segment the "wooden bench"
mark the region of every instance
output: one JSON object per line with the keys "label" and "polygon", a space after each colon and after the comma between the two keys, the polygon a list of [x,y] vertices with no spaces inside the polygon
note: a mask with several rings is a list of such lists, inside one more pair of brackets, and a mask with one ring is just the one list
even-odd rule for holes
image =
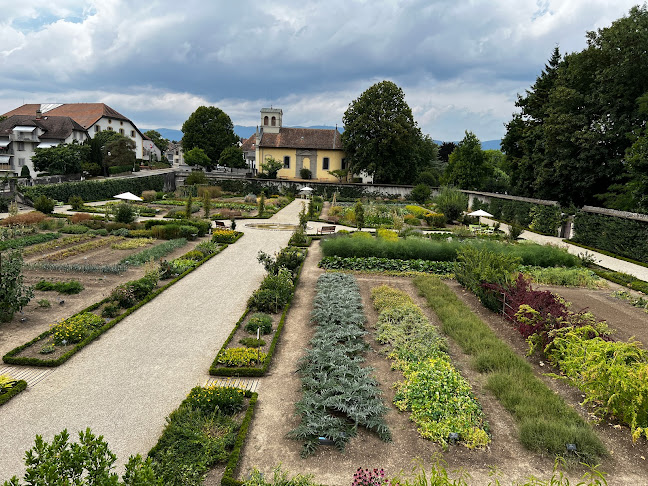
{"label": "wooden bench", "polygon": [[336,230],[336,226],[322,226],[322,227],[318,229],[316,234],[320,235],[329,234],[334,234]]}
{"label": "wooden bench", "polygon": [[216,227],[226,227],[225,223],[221,221],[214,221]]}

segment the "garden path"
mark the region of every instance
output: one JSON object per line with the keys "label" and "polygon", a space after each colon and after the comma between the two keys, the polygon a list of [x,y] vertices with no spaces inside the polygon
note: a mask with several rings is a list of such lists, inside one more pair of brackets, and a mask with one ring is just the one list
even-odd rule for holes
{"label": "garden path", "polygon": [[[207,371],[217,352],[244,311],[248,298],[259,285],[265,272],[256,259],[259,250],[274,253],[287,245],[291,231],[268,231],[246,227],[243,219],[236,228],[246,233],[241,239],[188,275],[106,333],[34,387],[30,387],[0,408],[0,481],[24,473],[23,453],[33,446],[36,433],[48,441],[66,427],[74,439],[78,432],[90,426],[95,434],[103,435],[118,458],[120,471],[130,455],[139,453],[145,455],[156,442],[165,425],[165,419],[184,399],[192,387],[205,384],[209,379]],[[272,217],[273,222],[297,223],[302,201],[296,200]]]}
{"label": "garden path", "polygon": [[[648,268],[628,262],[612,257],[565,242],[562,238],[547,236],[524,230],[520,236],[521,238],[541,244],[550,244],[561,247],[566,248],[569,253],[576,255],[587,253],[592,255],[595,259],[595,263],[605,268],[615,271],[626,273],[644,281],[648,281]],[[480,221],[493,226],[497,221],[482,217]],[[499,227],[503,231],[508,232],[509,226],[502,222]]]}

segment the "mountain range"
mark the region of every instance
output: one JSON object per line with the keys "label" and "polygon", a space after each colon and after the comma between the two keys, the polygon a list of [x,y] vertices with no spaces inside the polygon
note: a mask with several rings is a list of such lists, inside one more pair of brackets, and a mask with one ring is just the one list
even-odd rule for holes
{"label": "mountain range", "polygon": [[[181,141],[183,133],[179,130],[163,128],[156,128],[152,129],[160,133],[162,137],[172,141]],[[257,127],[253,126],[248,126],[234,125],[234,131],[236,135],[242,138],[248,138],[255,133]],[[482,150],[499,150],[500,148],[501,140],[497,139],[493,140],[481,141]],[[296,127],[299,128],[333,129],[336,127],[328,126],[312,126],[308,127]],[[440,144],[444,142],[435,139],[435,143]],[[143,133],[151,129],[141,129]],[[343,132],[342,128],[338,127],[339,132]]]}

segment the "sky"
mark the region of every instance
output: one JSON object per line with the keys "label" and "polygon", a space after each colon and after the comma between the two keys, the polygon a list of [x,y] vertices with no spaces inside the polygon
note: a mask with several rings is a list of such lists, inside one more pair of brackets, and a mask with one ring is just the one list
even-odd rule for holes
{"label": "sky", "polygon": [[343,115],[349,104],[373,84],[387,79],[400,86],[422,132],[437,140],[460,140],[469,129],[483,141],[501,138],[514,111],[517,95],[532,85],[557,45],[564,54],[586,48],[586,32],[608,26],[639,2],[622,0],[274,0],[270,1],[226,0],[110,0],[85,1],[71,0],[0,0],[0,114],[26,103],[104,102],[135,122],[139,128],[178,128],[198,106],[217,106],[228,114],[235,125],[259,125],[261,107],[282,108],[285,126],[342,125]]}

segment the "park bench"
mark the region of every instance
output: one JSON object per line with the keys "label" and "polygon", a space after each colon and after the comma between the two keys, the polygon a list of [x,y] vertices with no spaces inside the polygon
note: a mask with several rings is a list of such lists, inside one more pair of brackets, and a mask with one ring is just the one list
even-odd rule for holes
{"label": "park bench", "polygon": [[214,221],[216,227],[226,227],[225,223],[221,221]]}
{"label": "park bench", "polygon": [[336,230],[336,226],[323,226],[317,230],[317,234],[321,235],[328,234],[334,234]]}

